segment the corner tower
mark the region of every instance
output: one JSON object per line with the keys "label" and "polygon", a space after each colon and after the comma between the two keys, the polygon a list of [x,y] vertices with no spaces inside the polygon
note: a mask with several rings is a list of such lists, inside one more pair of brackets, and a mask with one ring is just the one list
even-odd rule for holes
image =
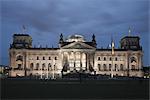
{"label": "corner tower", "polygon": [[27,34],[14,34],[13,37],[13,42],[10,46],[10,48],[31,48],[32,46],[32,40],[31,36],[30,36]]}

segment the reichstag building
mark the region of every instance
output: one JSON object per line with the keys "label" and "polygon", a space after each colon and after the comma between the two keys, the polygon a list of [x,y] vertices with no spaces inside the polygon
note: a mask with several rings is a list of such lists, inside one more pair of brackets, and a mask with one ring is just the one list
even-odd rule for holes
{"label": "reichstag building", "polygon": [[94,74],[108,75],[112,76],[133,76],[142,77],[143,75],[142,67],[143,65],[142,57],[143,55],[142,47],[140,45],[140,38],[137,36],[127,36],[123,37],[120,41],[120,47],[118,48],[113,48],[114,43],[111,48],[97,48],[97,45],[94,33],[91,37],[91,41],[85,41],[84,37],[80,35],[72,35],[70,36],[66,39],[64,39],[63,34],[60,35],[59,44],[58,48],[40,47],[33,47],[32,44],[32,38],[30,35],[26,34],[14,34],[13,37],[13,41],[10,45],[9,53],[10,59],[10,64],[9,66],[11,67],[10,76],[14,77],[19,76],[29,76],[31,75],[49,78],[61,77],[63,72],[63,74],[65,74],[79,72]]}

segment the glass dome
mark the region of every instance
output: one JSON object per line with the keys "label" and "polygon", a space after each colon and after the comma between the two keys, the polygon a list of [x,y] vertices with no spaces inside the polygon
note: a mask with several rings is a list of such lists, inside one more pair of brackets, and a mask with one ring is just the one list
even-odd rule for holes
{"label": "glass dome", "polygon": [[69,42],[85,42],[84,37],[81,35],[76,35],[78,34],[74,35],[70,35],[67,39],[66,41]]}

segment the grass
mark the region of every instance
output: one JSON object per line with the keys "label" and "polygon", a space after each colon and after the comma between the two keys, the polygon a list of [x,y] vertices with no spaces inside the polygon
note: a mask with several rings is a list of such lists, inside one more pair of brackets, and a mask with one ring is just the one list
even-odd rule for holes
{"label": "grass", "polygon": [[91,98],[94,99],[123,99],[121,98],[128,99],[149,99],[149,80],[96,80],[82,80],[81,82],[78,80],[53,80],[37,80],[19,79],[5,79],[1,80],[1,93],[2,99],[18,99],[25,98],[23,99],[36,98],[46,98],[44,99],[51,98],[57,99],[61,98],[68,99],[72,98],[85,99]]}

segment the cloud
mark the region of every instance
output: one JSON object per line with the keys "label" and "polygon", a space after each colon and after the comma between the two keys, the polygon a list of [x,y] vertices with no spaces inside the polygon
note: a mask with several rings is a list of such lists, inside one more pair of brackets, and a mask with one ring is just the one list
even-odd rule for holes
{"label": "cloud", "polygon": [[[59,0],[1,0],[1,9],[2,25],[5,25],[11,27],[12,24],[15,31],[15,27],[19,27],[22,25],[26,25],[29,31],[29,33],[34,33],[35,36],[40,34],[40,36],[47,37],[46,35],[49,35],[49,37],[55,37],[56,34],[64,33],[66,36],[70,34],[79,33],[85,35],[89,40],[92,36],[88,34],[94,34],[97,36],[98,40],[100,43],[103,37],[108,38],[110,37],[110,34],[117,34],[118,40],[119,42],[119,40],[122,35],[122,34],[126,34],[128,31],[129,26],[131,26],[135,33],[148,34],[148,13],[149,15],[148,9],[149,11],[148,4],[148,0],[112,0]],[[106,41],[105,46],[110,41]]]}

